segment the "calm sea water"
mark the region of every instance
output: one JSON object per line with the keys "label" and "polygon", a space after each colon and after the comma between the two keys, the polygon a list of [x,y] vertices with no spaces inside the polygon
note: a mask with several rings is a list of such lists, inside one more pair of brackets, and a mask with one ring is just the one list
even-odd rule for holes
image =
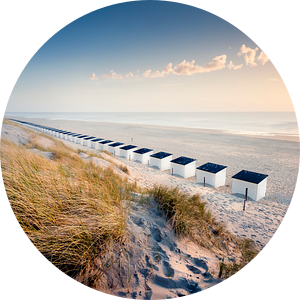
{"label": "calm sea water", "polygon": [[161,112],[152,112],[134,113],[124,112],[120,113],[110,112],[67,113],[63,112],[59,113],[23,113],[11,112],[4,114],[8,117],[15,116],[30,118],[39,118],[67,120],[75,120],[95,122],[127,123],[131,124],[152,125],[192,128],[205,129],[215,129],[238,134],[271,135],[280,134],[293,136],[298,134],[298,127],[295,113],[291,112],[244,112],[240,113],[236,112]]}

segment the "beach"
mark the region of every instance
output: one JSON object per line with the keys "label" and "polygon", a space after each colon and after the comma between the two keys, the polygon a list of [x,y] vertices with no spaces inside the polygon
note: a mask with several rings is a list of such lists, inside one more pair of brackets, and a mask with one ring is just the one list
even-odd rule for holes
{"label": "beach", "polygon": [[[226,225],[231,233],[238,237],[246,237],[254,241],[261,250],[269,241],[281,223],[292,198],[297,178],[299,150],[298,142],[260,137],[251,137],[243,135],[225,134],[221,131],[157,126],[75,121],[65,120],[27,119],[23,118],[22,120],[79,133],[82,133],[111,140],[153,149],[154,153],[161,151],[172,153],[174,158],[181,156],[185,156],[197,159],[197,166],[209,162],[228,166],[226,180],[226,185],[218,188],[204,187],[196,183],[196,176],[185,179],[170,175],[170,170],[159,171],[148,166],[119,157],[115,157],[116,163],[122,162],[128,167],[131,177],[137,181],[139,186],[146,188],[150,188],[157,184],[175,187],[191,195],[198,194],[206,201],[213,212],[215,218]],[[231,194],[231,176],[243,169],[269,175],[267,186],[266,196],[259,201],[247,200],[245,213],[243,209],[243,198]],[[91,150],[90,148],[67,141],[63,142],[74,148],[86,150]]]}
{"label": "beach", "polygon": [[[199,195],[211,212],[214,219],[224,225],[230,234],[241,239],[246,238],[252,240],[260,251],[264,248],[276,232],[286,213],[293,194],[298,170],[298,142],[259,137],[251,137],[233,134],[225,134],[220,131],[155,126],[62,120],[32,119],[23,119],[24,121],[90,135],[153,149],[154,153],[160,151],[170,152],[175,157],[183,155],[197,159],[197,166],[209,161],[228,166],[226,185],[218,188],[206,187],[196,183],[196,177],[184,179],[170,174],[170,170],[160,171],[147,165],[108,154],[68,141],[56,138],[77,151],[80,158],[104,169],[112,167],[116,174],[143,189],[150,189],[157,185],[173,188],[177,187],[180,191],[189,195]],[[120,275],[117,267],[113,267],[106,272],[105,279],[110,288],[106,292],[117,296],[142,299],[159,299],[179,297],[206,289],[221,282],[217,275],[223,253],[209,251],[184,238],[179,239],[175,236],[170,224],[161,213],[154,201],[150,201],[147,206],[133,204],[127,220],[128,232],[127,258],[116,252],[114,259],[121,260],[128,270],[124,269]],[[231,176],[241,169],[246,169],[267,174],[269,177],[266,197],[259,201],[248,200],[243,212],[243,198],[231,194]],[[31,134],[15,126],[3,124],[1,136],[19,145],[28,144]],[[45,136],[37,135],[36,142],[45,149],[53,147],[53,142]],[[32,148],[28,150],[44,157],[51,161],[53,153]],[[126,166],[128,174],[123,173],[117,166]],[[84,153],[97,153],[97,158]],[[124,285],[124,278],[131,281]],[[133,280],[126,274],[133,274]],[[138,200],[142,195],[136,194]]]}
{"label": "beach", "polygon": [[[153,149],[155,153],[161,151],[172,153],[174,158],[181,156],[191,157],[197,160],[197,167],[207,162],[210,162],[227,166],[226,186],[218,189],[219,192],[231,194],[231,177],[235,174],[242,170],[246,170],[268,175],[268,181],[266,195],[261,201],[275,202],[288,205],[292,198],[297,179],[299,164],[299,145],[298,138],[285,135],[279,136],[250,136],[228,133],[218,130],[146,125],[126,124],[102,122],[93,122],[66,120],[52,120],[40,118],[27,118],[15,117],[17,119],[47,126],[51,126],[60,129],[90,135],[123,143],[136,145],[140,148],[144,147]],[[195,177],[188,180],[195,183]]]}

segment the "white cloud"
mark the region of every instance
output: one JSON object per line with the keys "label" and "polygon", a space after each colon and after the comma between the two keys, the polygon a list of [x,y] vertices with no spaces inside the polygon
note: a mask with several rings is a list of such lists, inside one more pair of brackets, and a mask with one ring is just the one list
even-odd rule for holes
{"label": "white cloud", "polygon": [[163,77],[167,74],[167,75],[173,72],[172,67],[172,63],[170,63],[166,66],[165,66],[161,72],[158,70],[152,73],[152,70],[150,69],[144,72],[143,75],[143,76],[147,78],[150,77],[152,78]]}
{"label": "white cloud", "polygon": [[143,73],[144,78],[145,76],[146,78],[151,76],[151,69],[148,70]]}
{"label": "white cloud", "polygon": [[208,72],[217,70],[221,70],[221,69],[225,68],[227,56],[225,55],[220,55],[222,56],[218,56],[214,58],[213,57],[213,61],[204,65],[203,72]]}
{"label": "white cloud", "polygon": [[216,57],[212,59],[212,62],[206,63],[203,67],[196,65],[195,64],[195,59],[190,62],[188,62],[185,60],[178,65],[174,66],[173,73],[179,75],[192,75],[196,73],[205,73],[218,70],[225,68],[227,56],[226,55],[222,55]]}
{"label": "white cloud", "polygon": [[245,61],[247,66],[248,65],[253,66],[257,66],[257,64],[255,62],[256,52],[258,51],[258,47],[254,48],[256,49],[251,49],[250,47],[246,47],[244,43],[237,55],[239,56],[244,55]]}
{"label": "white cloud", "polygon": [[97,78],[95,73],[94,73],[88,78],[91,80],[97,80],[100,78]]}
{"label": "white cloud", "polygon": [[157,70],[158,71],[153,72],[150,77],[152,78],[163,77],[165,76],[164,73]]}
{"label": "white cloud", "polygon": [[257,59],[259,61],[260,61],[262,65],[266,65],[264,64],[269,61],[269,59],[263,51],[262,50]]}
{"label": "white cloud", "polygon": [[103,78],[108,79],[121,79],[124,77],[120,74],[118,74],[112,70],[108,73],[107,74],[103,74],[102,76]]}
{"label": "white cloud", "polygon": [[199,73],[201,70],[201,66],[200,68],[197,64],[195,67],[195,60],[190,61],[192,62],[188,62],[185,60],[180,63],[180,64],[175,66],[173,70],[173,73],[179,75],[192,75],[195,73]]}
{"label": "white cloud", "polygon": [[133,73],[130,72],[126,74],[125,77],[125,78],[129,78],[130,79],[134,77]]}
{"label": "white cloud", "polygon": [[244,64],[238,65],[234,65],[231,60],[230,62],[227,66],[227,68],[235,70],[241,69],[243,65]]}
{"label": "white cloud", "polygon": [[170,63],[166,66],[165,66],[162,72],[164,74],[169,74],[173,72],[172,67],[172,63]]}

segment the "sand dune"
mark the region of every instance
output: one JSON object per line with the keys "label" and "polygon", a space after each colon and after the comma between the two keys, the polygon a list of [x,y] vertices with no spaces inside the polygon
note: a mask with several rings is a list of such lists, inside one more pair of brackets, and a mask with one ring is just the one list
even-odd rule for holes
{"label": "sand dune", "polygon": [[[178,297],[203,290],[220,282],[217,275],[219,267],[219,256],[199,247],[193,243],[183,239],[178,239],[153,200],[147,205],[140,205],[138,201],[141,195],[135,194],[137,200],[130,205],[128,220],[128,235],[129,242],[126,246],[126,253],[115,253],[115,258],[120,259],[120,263],[115,265],[107,272],[105,276],[109,286],[109,293],[122,297],[142,299],[162,299]],[[172,187],[178,186],[180,190],[190,194],[200,194],[213,213],[215,218],[226,225],[228,230],[236,236],[248,238],[254,240],[258,247],[262,249],[275,233],[286,212],[288,205],[272,201],[247,201],[246,206],[246,211],[242,211],[244,199],[230,194],[230,186],[221,187],[217,189],[202,186],[196,183],[196,178],[185,179],[170,175],[168,171],[161,171],[123,158],[111,156],[68,141],[60,140],[75,149],[87,150],[98,153],[100,157],[90,157],[82,152],[78,155],[85,160],[90,160],[104,168],[111,167],[122,176],[144,188],[149,188],[156,184],[166,185]],[[19,128],[4,124],[2,130],[2,135],[18,144],[28,142],[31,135]],[[43,137],[35,140],[43,145],[50,145],[52,141]],[[129,176],[119,169],[116,165],[126,165],[129,171]],[[35,151],[40,154],[52,158],[42,151]]]}

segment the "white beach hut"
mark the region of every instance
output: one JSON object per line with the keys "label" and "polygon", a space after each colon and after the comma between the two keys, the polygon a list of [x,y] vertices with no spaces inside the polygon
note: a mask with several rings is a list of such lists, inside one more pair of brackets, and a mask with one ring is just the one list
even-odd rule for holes
{"label": "white beach hut", "polygon": [[103,140],[105,141],[100,141],[99,144],[99,150],[106,151],[108,151],[108,146],[111,142],[112,143],[114,142],[111,140]]}
{"label": "white beach hut", "polygon": [[67,140],[69,140],[69,137],[72,133],[73,135],[73,132],[67,131],[64,135],[64,139]]}
{"label": "white beach hut", "polygon": [[268,175],[243,170],[233,176],[232,177],[232,194],[236,194],[245,195],[246,193],[246,189],[248,189],[248,197],[252,199],[253,200],[257,201],[264,197],[266,193],[267,179]]}
{"label": "white beach hut", "polygon": [[81,144],[82,146],[83,142],[83,138],[88,137],[88,135],[80,135],[76,137],[75,142],[77,144]]}
{"label": "white beach hut", "polygon": [[92,139],[90,142],[90,147],[94,149],[96,149],[96,146],[98,146],[98,142],[104,140],[103,138],[95,138],[96,139]]}
{"label": "white beach hut", "polygon": [[120,156],[123,157],[124,157],[129,160],[132,160],[134,155],[133,154],[133,150],[134,152],[137,148],[137,146],[131,145],[127,145],[120,148]]}
{"label": "white beach hut", "polygon": [[159,153],[152,154],[150,157],[150,166],[155,167],[156,167],[161,170],[167,170],[171,168],[171,166],[172,154],[164,152],[157,152]]}
{"label": "white beach hut", "polygon": [[134,151],[133,152],[133,160],[140,162],[143,164],[150,164],[150,155],[152,155],[154,150],[146,148],[142,148]]}
{"label": "white beach hut", "polygon": [[212,163],[209,162],[199,167],[195,170],[197,170],[197,183],[207,185],[207,184],[217,188],[221,186],[225,185],[226,177],[226,171],[227,167],[225,166]]}
{"label": "white beach hut", "polygon": [[57,137],[58,131],[58,129],[55,129],[53,135],[55,137]]}
{"label": "white beach hut", "polygon": [[61,131],[59,136],[61,139],[65,139],[65,134],[66,136],[67,131]]}
{"label": "white beach hut", "polygon": [[83,135],[81,134],[75,133],[73,134],[69,137],[69,139],[70,141],[76,143],[76,141],[77,137]]}
{"label": "white beach hut", "polygon": [[94,136],[91,136],[83,138],[83,146],[91,147],[90,146],[90,142],[91,140],[97,138]]}
{"label": "white beach hut", "polygon": [[195,176],[196,170],[196,159],[194,159],[182,156],[170,161],[171,162],[171,174],[174,175],[178,175],[184,178]]}
{"label": "white beach hut", "polygon": [[116,156],[120,156],[120,147],[121,147],[125,144],[120,142],[116,142],[108,145],[108,149],[109,153],[114,154]]}

